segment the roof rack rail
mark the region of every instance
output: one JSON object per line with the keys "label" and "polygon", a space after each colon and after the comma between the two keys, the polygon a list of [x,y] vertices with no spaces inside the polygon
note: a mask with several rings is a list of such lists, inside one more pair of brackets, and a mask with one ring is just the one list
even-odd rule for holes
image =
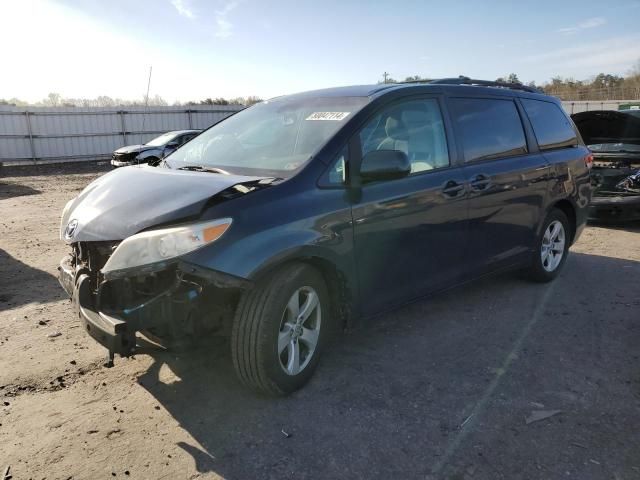
{"label": "roof rack rail", "polygon": [[541,93],[537,88],[524,85],[520,83],[515,83],[473,79],[464,76],[460,76],[456,78],[447,78],[428,81],[427,83],[434,84],[461,85],[474,85],[481,86],[498,87],[524,91],[532,93]]}
{"label": "roof rack rail", "polygon": [[411,80],[407,80],[396,82],[395,83],[399,84],[403,84],[422,83],[430,83],[434,81],[434,79],[428,79],[424,78],[426,79]]}

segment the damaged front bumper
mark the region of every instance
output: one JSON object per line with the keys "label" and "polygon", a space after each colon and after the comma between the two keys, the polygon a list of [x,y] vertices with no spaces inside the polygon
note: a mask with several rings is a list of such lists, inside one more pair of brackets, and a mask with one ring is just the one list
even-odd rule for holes
{"label": "damaged front bumper", "polygon": [[71,265],[71,257],[65,257],[60,263],[58,270],[58,279],[63,288],[72,299],[75,311],[83,325],[85,331],[95,340],[109,350],[110,362],[113,362],[114,354],[125,356],[131,355],[135,349],[135,331],[121,318],[105,314],[96,310],[89,275],[85,273],[76,274],[75,268]]}
{"label": "damaged front bumper", "polygon": [[142,162],[137,162],[132,160],[128,161],[123,161],[112,159],[110,163],[113,168],[117,168],[129,166],[134,165],[135,165]]}
{"label": "damaged front bumper", "polygon": [[[72,300],[75,310],[86,332],[109,351],[109,364],[112,365],[115,354],[125,357],[133,355],[138,350],[136,332],[150,332],[159,337],[169,336],[170,338],[223,328],[232,315],[240,292],[250,284],[245,280],[184,262],[177,262],[167,266],[166,271],[101,281],[97,285],[88,269],[75,266],[71,255],[62,259],[58,268],[58,280]],[[155,288],[148,288],[149,278],[160,275],[165,278],[161,281],[154,280]]]}

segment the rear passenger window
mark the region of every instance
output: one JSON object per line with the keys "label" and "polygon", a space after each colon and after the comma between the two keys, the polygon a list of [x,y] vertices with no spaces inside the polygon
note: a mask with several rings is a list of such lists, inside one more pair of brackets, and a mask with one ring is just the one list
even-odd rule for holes
{"label": "rear passenger window", "polygon": [[452,112],[463,142],[465,162],[470,162],[512,156],[527,153],[526,139],[521,121],[516,105],[512,100],[472,98],[455,98],[451,100]]}
{"label": "rear passenger window", "polygon": [[577,145],[577,140],[575,132],[569,120],[559,106],[554,103],[536,100],[526,99],[521,99],[523,105],[527,115],[530,120],[538,143],[541,150],[545,150],[570,147]]}

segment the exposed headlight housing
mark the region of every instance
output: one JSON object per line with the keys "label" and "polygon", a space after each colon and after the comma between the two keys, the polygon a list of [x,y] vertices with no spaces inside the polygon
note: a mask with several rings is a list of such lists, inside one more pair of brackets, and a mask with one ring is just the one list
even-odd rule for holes
{"label": "exposed headlight housing", "polygon": [[105,274],[137,267],[141,267],[169,260],[194,251],[220,238],[232,224],[232,218],[224,218],[211,221],[203,222],[181,226],[151,230],[132,235],[121,242],[102,269],[102,273]]}

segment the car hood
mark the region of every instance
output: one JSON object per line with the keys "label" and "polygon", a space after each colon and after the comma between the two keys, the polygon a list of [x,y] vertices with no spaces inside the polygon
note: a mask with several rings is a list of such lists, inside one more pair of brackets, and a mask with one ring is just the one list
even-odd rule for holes
{"label": "car hood", "polygon": [[114,151],[115,154],[124,154],[139,153],[148,150],[161,148],[160,147],[156,147],[144,145],[132,145],[128,146],[122,147]]}
{"label": "car hood", "polygon": [[118,241],[155,225],[164,224],[199,215],[207,201],[216,194],[234,185],[261,180],[265,177],[255,177],[183,171],[148,166],[144,165],[127,167],[114,170],[102,176],[90,184],[74,199],[67,204],[61,218],[60,237],[68,243],[80,241]]}
{"label": "car hood", "polygon": [[594,145],[610,143],[619,143],[640,145],[640,117],[621,111],[608,111],[592,111],[576,113],[571,116],[586,144],[589,145]]}

